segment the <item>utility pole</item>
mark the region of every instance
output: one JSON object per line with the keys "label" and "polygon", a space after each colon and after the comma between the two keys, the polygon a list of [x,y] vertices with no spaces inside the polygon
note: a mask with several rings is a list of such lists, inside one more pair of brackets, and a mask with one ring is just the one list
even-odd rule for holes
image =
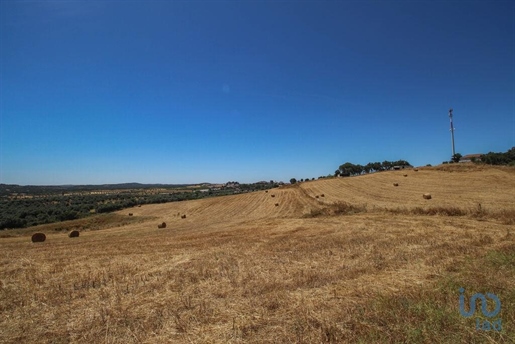
{"label": "utility pole", "polygon": [[454,157],[455,153],[454,133],[453,118],[453,110],[452,107],[449,111],[450,125],[451,136],[452,142],[452,157]]}

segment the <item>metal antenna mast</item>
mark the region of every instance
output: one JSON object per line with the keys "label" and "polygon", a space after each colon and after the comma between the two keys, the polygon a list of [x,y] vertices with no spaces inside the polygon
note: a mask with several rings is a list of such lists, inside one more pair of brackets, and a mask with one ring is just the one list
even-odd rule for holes
{"label": "metal antenna mast", "polygon": [[453,118],[453,113],[452,115],[453,110],[452,107],[449,111],[450,123],[450,127],[452,142],[452,157],[454,157],[455,153],[454,133]]}

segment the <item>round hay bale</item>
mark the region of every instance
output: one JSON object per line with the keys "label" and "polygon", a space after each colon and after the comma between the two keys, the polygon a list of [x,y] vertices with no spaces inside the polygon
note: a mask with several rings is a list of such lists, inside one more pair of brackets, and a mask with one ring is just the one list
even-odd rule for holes
{"label": "round hay bale", "polygon": [[418,169],[414,169],[415,172],[418,172]]}
{"label": "round hay bale", "polygon": [[278,205],[279,207],[279,203],[275,203],[276,208]]}
{"label": "round hay bale", "polygon": [[38,242],[44,242],[46,239],[46,235],[43,233],[36,233],[32,235],[31,239],[33,243]]}
{"label": "round hay bale", "polygon": [[425,193],[424,195],[423,193],[423,198],[425,199],[429,199],[428,200],[432,198],[431,194],[427,193]]}
{"label": "round hay bale", "polygon": [[402,176],[406,177],[409,175],[405,174]]}
{"label": "round hay bale", "polygon": [[158,228],[166,228],[166,224],[164,221],[162,224],[158,224]]}
{"label": "round hay bale", "polygon": [[71,238],[78,237],[79,237],[80,234],[79,231],[75,230],[71,232],[70,232],[68,236]]}
{"label": "round hay bale", "polygon": [[320,197],[325,197],[325,195],[323,194],[321,194]]}
{"label": "round hay bale", "polygon": [[393,183],[393,186],[397,186],[396,187],[400,185],[397,183]]}
{"label": "round hay bale", "polygon": [[133,213],[130,213],[127,215],[132,216],[133,216]]}
{"label": "round hay bale", "polygon": [[318,195],[315,196],[318,200],[319,196]]}
{"label": "round hay bale", "polygon": [[275,194],[272,194],[271,197],[275,197]]}
{"label": "round hay bale", "polygon": [[266,190],[265,193],[268,193],[268,190]]}
{"label": "round hay bale", "polygon": [[180,217],[183,219],[187,218],[186,217],[186,215],[185,214]]}

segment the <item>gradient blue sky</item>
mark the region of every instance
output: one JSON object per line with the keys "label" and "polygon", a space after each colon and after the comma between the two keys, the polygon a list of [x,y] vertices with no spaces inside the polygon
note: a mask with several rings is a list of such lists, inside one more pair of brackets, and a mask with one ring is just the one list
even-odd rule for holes
{"label": "gradient blue sky", "polygon": [[454,108],[456,150],[462,154],[505,151],[515,145],[515,1],[506,1],[184,1],[1,1],[0,9],[0,183],[33,184],[96,184],[131,182],[154,183],[178,183],[275,180],[310,178],[334,172],[340,164],[405,159],[415,165],[438,164],[451,157],[448,109]]}

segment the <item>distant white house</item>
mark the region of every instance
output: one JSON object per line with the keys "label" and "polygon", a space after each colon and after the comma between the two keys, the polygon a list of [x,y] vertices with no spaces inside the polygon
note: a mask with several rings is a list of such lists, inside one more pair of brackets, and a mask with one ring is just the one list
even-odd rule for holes
{"label": "distant white house", "polygon": [[478,161],[480,161],[483,154],[469,154],[462,157],[461,158],[459,162],[461,163],[472,162],[473,160]]}

